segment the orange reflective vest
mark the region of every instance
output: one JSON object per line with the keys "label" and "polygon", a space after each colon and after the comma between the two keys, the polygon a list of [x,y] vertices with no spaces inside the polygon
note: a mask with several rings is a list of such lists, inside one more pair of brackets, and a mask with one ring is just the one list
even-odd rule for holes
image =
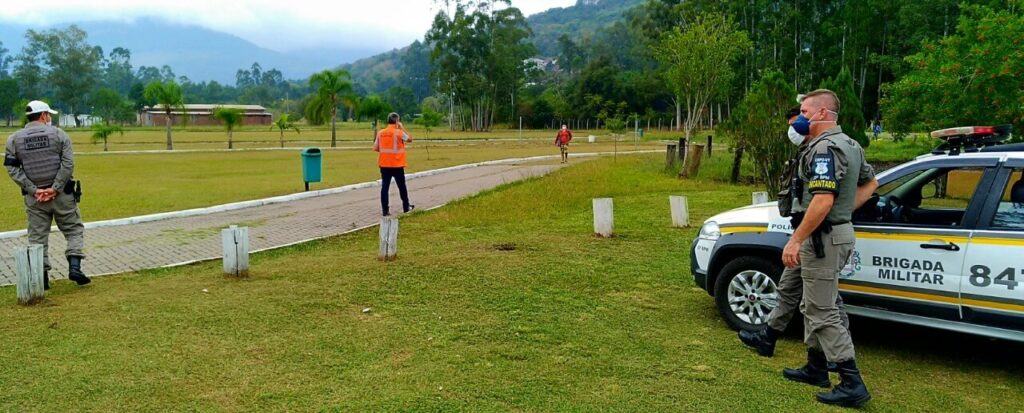
{"label": "orange reflective vest", "polygon": [[378,161],[378,166],[386,168],[403,168],[407,166],[405,146],[405,141],[411,139],[405,131],[392,124],[379,132],[374,145],[374,149],[379,152]]}

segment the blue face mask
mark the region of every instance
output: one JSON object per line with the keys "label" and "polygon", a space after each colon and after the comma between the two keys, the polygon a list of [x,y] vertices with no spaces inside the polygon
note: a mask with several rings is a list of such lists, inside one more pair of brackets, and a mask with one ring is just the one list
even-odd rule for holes
{"label": "blue face mask", "polygon": [[801,114],[796,119],[791,126],[798,134],[803,135],[809,135],[810,133],[811,120]]}

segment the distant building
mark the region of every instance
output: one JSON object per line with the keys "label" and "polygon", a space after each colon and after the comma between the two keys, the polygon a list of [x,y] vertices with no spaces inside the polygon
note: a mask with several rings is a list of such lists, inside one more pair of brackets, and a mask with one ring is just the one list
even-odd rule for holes
{"label": "distant building", "polygon": [[524,60],[524,65],[527,70],[534,69],[536,70],[550,73],[557,69],[557,60],[552,58],[529,58]]}
{"label": "distant building", "polygon": [[[172,108],[171,116],[173,125],[181,125],[183,116],[187,116],[187,125],[202,126],[219,125],[220,121],[212,116],[213,110],[219,107],[239,109],[243,112],[242,125],[270,125],[272,121],[272,114],[264,107],[257,105],[236,105],[196,104],[186,104],[183,108]],[[166,126],[166,115],[162,107],[158,105],[154,107],[144,107],[140,117],[140,123],[144,126]]]}

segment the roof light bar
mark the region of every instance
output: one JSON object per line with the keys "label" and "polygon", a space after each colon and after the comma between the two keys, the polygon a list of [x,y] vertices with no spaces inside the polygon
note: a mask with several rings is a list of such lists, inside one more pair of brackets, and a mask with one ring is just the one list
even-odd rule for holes
{"label": "roof light bar", "polygon": [[989,135],[995,134],[995,127],[989,126],[974,126],[972,127],[958,127],[939,130],[931,132],[931,137],[936,138],[946,138],[956,136],[965,136],[972,135],[974,136]]}

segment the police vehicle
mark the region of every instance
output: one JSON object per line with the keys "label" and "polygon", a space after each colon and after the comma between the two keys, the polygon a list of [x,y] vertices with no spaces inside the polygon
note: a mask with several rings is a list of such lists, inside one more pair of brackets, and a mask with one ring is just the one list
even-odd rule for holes
{"label": "police vehicle", "polygon": [[[1010,125],[995,127],[962,127],[935,131],[930,135],[945,141],[933,152],[878,174],[879,187],[874,197],[852,216],[857,239],[853,256],[839,275],[839,288],[849,314],[1024,342],[1024,151],[1024,144],[1000,144],[1010,136]],[[775,288],[783,269],[781,253],[793,230],[788,219],[780,216],[775,202],[734,209],[706,219],[691,250],[691,266],[695,282],[715,298],[716,306],[731,328],[753,330],[761,327],[779,299]]]}

